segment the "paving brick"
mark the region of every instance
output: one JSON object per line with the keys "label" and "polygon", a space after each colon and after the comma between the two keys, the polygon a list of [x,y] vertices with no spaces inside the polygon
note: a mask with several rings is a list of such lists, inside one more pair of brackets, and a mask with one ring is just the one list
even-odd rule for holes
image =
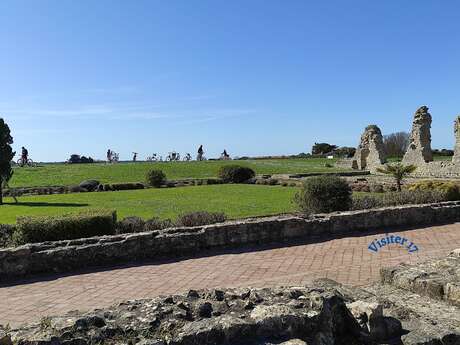
{"label": "paving brick", "polygon": [[183,292],[189,289],[241,286],[252,286],[259,287],[268,285],[301,284],[320,277],[328,277],[343,283],[353,285],[366,285],[379,279],[379,271],[381,267],[395,265],[402,262],[415,263],[429,258],[444,256],[454,249],[460,247],[460,223],[407,230],[388,229],[388,233],[397,233],[411,240],[421,248],[418,252],[410,253],[395,245],[387,246],[374,253],[367,249],[368,244],[376,238],[382,238],[383,234],[363,236],[359,234],[352,236],[315,243],[291,245],[279,248],[272,246],[257,246],[224,251],[206,252],[204,256],[177,260],[168,260],[119,266],[86,272],[78,272],[71,275],[52,275],[33,280],[23,279],[15,285],[0,287],[0,324],[18,325],[24,322],[37,321],[44,316],[61,314],[72,309],[89,310],[106,306],[130,299],[154,297],[158,295]]}

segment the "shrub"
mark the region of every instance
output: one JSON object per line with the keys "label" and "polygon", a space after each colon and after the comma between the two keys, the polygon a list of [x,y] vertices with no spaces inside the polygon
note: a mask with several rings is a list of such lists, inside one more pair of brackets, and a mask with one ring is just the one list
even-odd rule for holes
{"label": "shrub", "polygon": [[166,180],[166,176],[163,172],[162,170],[156,169],[151,169],[147,174],[147,183],[152,186],[155,187],[159,187],[164,184],[165,184]]}
{"label": "shrub", "polygon": [[174,227],[175,224],[169,219],[167,219],[163,220],[156,217],[155,217],[146,221],[144,225],[144,231],[148,231],[159,230]]}
{"label": "shrub", "polygon": [[459,185],[452,182],[444,181],[421,181],[408,185],[407,188],[410,191],[432,191],[436,190],[445,193],[445,199],[451,201],[460,200],[460,190]]}
{"label": "shrub", "polygon": [[353,197],[351,210],[357,210],[370,209],[383,207],[383,199],[380,197],[378,197],[370,195],[367,195],[363,196]]}
{"label": "shrub", "polygon": [[435,203],[445,201],[447,201],[446,192],[439,190],[417,190],[413,191],[403,190],[400,192],[389,192],[376,196],[359,196],[353,198],[352,209],[355,210],[395,206],[413,204],[422,204]]}
{"label": "shrub", "polygon": [[225,214],[220,212],[214,212],[198,211],[196,212],[192,212],[184,214],[179,216],[176,222],[177,226],[189,227],[194,226],[199,226],[217,223],[226,221],[227,218]]}
{"label": "shrub", "polygon": [[306,180],[303,184],[300,191],[295,195],[294,200],[301,212],[307,215],[317,213],[324,213],[347,210],[351,207],[352,199],[351,197],[352,193],[350,187],[346,181],[336,176],[329,176],[323,175],[321,176],[313,177]]}
{"label": "shrub", "polygon": [[130,217],[125,217],[122,221],[118,222],[116,228],[116,232],[117,234],[126,233],[133,233],[145,231],[144,230],[145,221],[142,218],[134,216]]}
{"label": "shrub", "polygon": [[380,184],[374,183],[376,184],[371,184],[370,187],[370,192],[375,193],[383,193],[384,191],[383,185],[381,184]]}
{"label": "shrub", "polygon": [[229,183],[242,183],[254,177],[255,177],[255,171],[250,168],[237,165],[228,165],[220,168],[218,175],[224,182]]}
{"label": "shrub", "polygon": [[12,236],[14,229],[14,225],[6,224],[0,224],[0,248],[5,247],[11,246],[12,244]]}
{"label": "shrub", "polygon": [[77,214],[70,214],[58,216],[23,216],[17,218],[17,224],[13,233],[13,242],[18,245],[29,243],[84,238],[103,235],[115,234],[116,216],[116,211],[100,210],[90,210]]}

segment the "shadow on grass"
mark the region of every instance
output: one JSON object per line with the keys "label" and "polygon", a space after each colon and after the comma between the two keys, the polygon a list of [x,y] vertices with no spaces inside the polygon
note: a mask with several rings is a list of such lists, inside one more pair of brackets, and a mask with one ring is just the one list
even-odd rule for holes
{"label": "shadow on grass", "polygon": [[80,207],[89,206],[89,204],[81,203],[62,203],[56,202],[58,203],[48,202],[20,202],[16,203],[12,202],[4,202],[3,205],[21,206],[34,207]]}

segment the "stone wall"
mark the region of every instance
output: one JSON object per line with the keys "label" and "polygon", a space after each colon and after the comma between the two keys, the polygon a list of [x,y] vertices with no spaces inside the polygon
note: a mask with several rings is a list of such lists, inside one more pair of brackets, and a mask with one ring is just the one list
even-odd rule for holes
{"label": "stone wall", "polygon": [[200,253],[204,250],[211,248],[239,246],[248,244],[279,243],[295,240],[311,240],[317,238],[332,237],[349,233],[353,231],[365,231],[393,226],[411,226],[426,224],[454,222],[460,220],[460,202],[447,202],[434,204],[405,206],[357,211],[342,212],[320,215],[310,219],[293,216],[268,217],[229,222],[201,227],[183,228],[176,228],[142,233],[128,234],[32,244],[0,250],[0,282],[33,274],[57,272],[68,272],[86,267],[112,264],[116,263]]}

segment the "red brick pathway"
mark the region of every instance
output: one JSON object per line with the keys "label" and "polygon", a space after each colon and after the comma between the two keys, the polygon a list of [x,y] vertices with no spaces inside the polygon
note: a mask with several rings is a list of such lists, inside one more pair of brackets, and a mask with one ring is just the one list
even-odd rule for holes
{"label": "red brick pathway", "polygon": [[158,295],[183,292],[189,289],[238,286],[266,286],[284,284],[301,284],[320,277],[327,277],[346,284],[357,285],[364,285],[378,280],[379,269],[384,266],[390,266],[402,262],[412,263],[432,257],[444,256],[452,250],[460,247],[460,223],[402,231],[388,231],[403,236],[417,244],[420,251],[411,254],[395,245],[385,247],[378,253],[372,253],[366,248],[373,239],[383,237],[383,234],[335,239],[317,243],[293,245],[279,248],[262,246],[222,252],[208,252],[208,256],[185,259],[179,261],[157,262],[126,266],[119,266],[108,269],[63,276],[48,276],[36,281],[26,281],[13,285],[0,288],[0,324],[8,324],[16,326],[24,322],[37,321],[44,316],[61,314],[74,309],[87,310],[107,306],[123,300],[153,297]]}

